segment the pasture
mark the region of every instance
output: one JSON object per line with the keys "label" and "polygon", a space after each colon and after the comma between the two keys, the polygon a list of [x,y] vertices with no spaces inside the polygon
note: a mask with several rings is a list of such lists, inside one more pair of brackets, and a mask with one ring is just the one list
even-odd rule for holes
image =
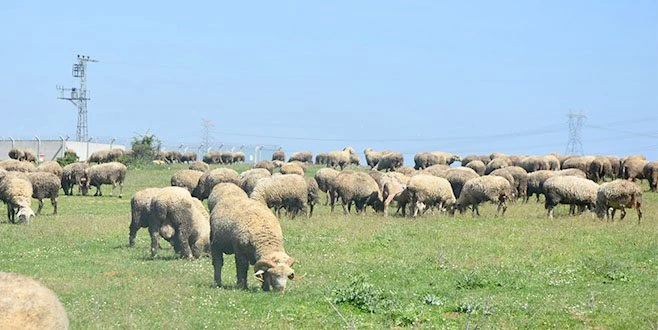
{"label": "pasture", "polygon": [[[505,217],[495,217],[495,204],[481,207],[481,217],[472,217],[470,212],[452,217],[435,213],[414,219],[376,215],[370,209],[367,215],[344,215],[340,207],[331,215],[328,206],[318,206],[312,218],[281,219],[287,252],[297,261],[294,267],[298,275],[307,274],[304,278],[290,284],[285,294],[261,292],[258,282],[250,275],[248,291],[235,289],[235,264],[232,256],[227,257],[223,276],[224,288],[213,288],[213,268],[209,257],[191,261],[176,258],[173,249],[163,240],[159,258],[151,259],[149,249],[150,240],[146,229],[139,230],[135,248],[127,248],[130,217],[130,196],[141,188],[168,186],[171,175],[185,164],[128,170],[123,199],[109,196],[109,186],[103,186],[104,197],[60,196],[59,215],[52,216],[52,207],[47,201],[43,214],[26,226],[7,224],[4,209],[0,226],[0,270],[21,273],[38,279],[57,293],[65,306],[73,329],[99,328],[142,329],[170,328],[191,329],[269,328],[274,329],[353,328],[383,328],[413,326],[424,328],[550,328],[657,329],[658,322],[658,194],[647,192],[649,186],[643,181],[645,218],[640,226],[632,209],[624,221],[601,221],[588,215],[567,217],[568,206],[557,206],[554,219],[548,220],[542,203],[511,203]],[[246,169],[246,165],[231,166],[240,172]],[[313,166],[306,175],[312,175],[319,167]]]}

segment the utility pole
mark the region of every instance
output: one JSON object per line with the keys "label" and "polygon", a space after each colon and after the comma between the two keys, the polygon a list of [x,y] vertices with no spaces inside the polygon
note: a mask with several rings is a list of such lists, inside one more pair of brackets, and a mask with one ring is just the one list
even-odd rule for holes
{"label": "utility pole", "polygon": [[203,138],[202,145],[206,148],[210,147],[210,146],[212,142],[211,131],[212,127],[214,127],[214,121],[210,119],[204,118],[203,120],[202,118]]}
{"label": "utility pole", "polygon": [[86,85],[86,72],[87,62],[99,62],[96,60],[92,59],[88,56],[82,55],[77,55],[77,59],[78,63],[72,65],[72,75],[80,80],[80,88],[65,88],[61,86],[57,86],[57,88],[60,92],[61,96],[57,99],[68,100],[77,107],[78,111],[76,138],[77,141],[86,141],[88,138],[87,113],[87,101],[90,100]]}
{"label": "utility pole", "polygon": [[581,138],[581,130],[584,124],[586,116],[581,113],[575,113],[570,111],[568,115],[569,121],[569,138],[566,149],[566,155],[583,155],[583,148]]}

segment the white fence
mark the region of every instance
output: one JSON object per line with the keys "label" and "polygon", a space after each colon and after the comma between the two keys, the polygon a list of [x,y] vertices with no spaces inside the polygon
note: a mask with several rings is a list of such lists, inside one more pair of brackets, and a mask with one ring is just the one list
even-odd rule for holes
{"label": "white fence", "polygon": [[11,138],[0,141],[0,160],[9,159],[8,152],[13,148],[29,149],[33,151],[39,162],[49,160],[53,160],[59,157],[63,157],[64,153],[67,149],[75,151],[81,161],[86,160],[90,154],[96,151],[113,148],[125,150],[126,149],[124,145],[102,143],[73,141],[68,141],[64,139],[56,140],[43,140],[36,138],[33,140],[15,140]]}

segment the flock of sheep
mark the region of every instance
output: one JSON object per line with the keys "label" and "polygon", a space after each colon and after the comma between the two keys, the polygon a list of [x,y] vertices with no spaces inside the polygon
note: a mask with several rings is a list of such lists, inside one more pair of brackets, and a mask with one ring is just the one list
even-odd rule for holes
{"label": "flock of sheep", "polygon": [[[598,156],[515,156],[496,153],[484,156],[473,155],[464,157],[447,152],[427,152],[416,154],[413,167],[403,166],[404,158],[400,152],[364,150],[365,158],[370,171],[356,170],[349,167],[360,165],[358,154],[350,146],[341,150],[317,154],[314,163],[327,165],[317,171],[314,177],[305,176],[306,167],[314,162],[311,152],[294,153],[286,162],[284,152],[279,150],[273,154],[272,160],[261,161],[242,173],[223,167],[211,170],[207,162],[171,152],[161,154],[160,161],[189,163],[188,168],[174,173],[168,187],[146,188],[135,193],[131,200],[131,222],[129,232],[129,245],[134,247],[137,230],[147,227],[151,238],[151,256],[157,256],[160,236],[169,242],[176,253],[185,258],[198,258],[203,252],[211,254],[216,286],[222,286],[221,275],[225,254],[234,254],[236,263],[238,287],[246,288],[249,265],[254,265],[256,279],[261,282],[263,290],[285,291],[288,279],[299,279],[292,267],[294,260],[284,250],[283,233],[278,219],[284,211],[291,218],[303,214],[312,217],[314,206],[320,203],[320,190],[327,195],[323,205],[329,205],[333,213],[336,202],[340,202],[344,213],[350,213],[353,205],[356,213],[365,213],[368,207],[387,217],[394,201],[402,216],[419,217],[429,210],[453,214],[471,209],[474,215],[479,215],[479,205],[490,201],[498,205],[497,213],[504,215],[509,204],[519,199],[526,202],[534,195],[544,195],[547,215],[553,217],[553,208],[559,204],[570,205],[570,214],[580,214],[587,209],[602,217],[614,218],[616,210],[621,210],[621,219],[625,217],[627,207],[636,209],[639,224],[642,217],[642,190],[635,180],[647,179],[650,190],[655,191],[658,183],[658,162],[650,162],[640,155],[622,158]],[[79,194],[86,195],[90,186],[96,187],[95,197],[101,195],[101,184],[111,184],[113,193],[118,184],[120,198],[127,167],[118,162],[123,152],[110,150],[95,153],[89,160],[98,163],[80,162],[61,167],[56,162],[48,161],[36,166],[32,163],[29,151],[12,149],[9,154],[12,159],[0,162],[0,199],[6,203],[8,220],[26,224],[43,210],[43,199],[50,198],[56,214],[59,189],[69,196],[77,184]],[[244,156],[236,153],[208,153],[203,160],[224,164],[244,161]],[[32,197],[39,201],[39,208],[35,215],[30,206]],[[52,322],[68,322],[65,316]],[[0,278],[16,275],[0,273]],[[461,167],[450,166],[459,160]],[[0,280],[0,292],[6,290]],[[207,199],[208,209],[201,202]]]}

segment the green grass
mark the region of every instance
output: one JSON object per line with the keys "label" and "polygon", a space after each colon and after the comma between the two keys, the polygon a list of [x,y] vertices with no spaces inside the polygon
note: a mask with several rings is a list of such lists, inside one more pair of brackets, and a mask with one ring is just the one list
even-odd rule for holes
{"label": "green grass", "polygon": [[556,208],[556,219],[548,220],[542,204],[512,204],[504,218],[495,217],[495,204],[481,207],[481,217],[475,218],[468,214],[451,217],[435,214],[412,220],[395,217],[344,215],[339,207],[334,215],[324,206],[319,206],[313,218],[281,219],[287,252],[297,260],[295,267],[297,274],[307,274],[302,280],[291,283],[284,295],[262,292],[254,279],[249,277],[249,291],[235,289],[234,258],[227,257],[223,277],[226,288],[213,288],[213,269],[209,257],[191,261],[178,259],[165,241],[159,258],[150,260],[148,232],[143,228],[138,234],[135,248],[127,248],[130,198],[135,191],[147,187],[168,185],[171,174],[182,166],[129,169],[123,199],[109,197],[109,187],[103,186],[105,197],[60,196],[60,214],[53,217],[51,205],[46,204],[43,215],[33,220],[29,227],[0,223],[0,270],[22,273],[39,279],[58,294],[65,306],[74,329],[99,328],[141,329],[156,328],[253,328],[298,329],[355,327],[376,329],[403,326],[427,328],[553,328],[656,329],[658,321],[658,194],[646,192],[643,223],[637,226],[635,211],[630,211],[625,221],[606,222],[593,219],[589,216],[568,217],[566,205]]}

